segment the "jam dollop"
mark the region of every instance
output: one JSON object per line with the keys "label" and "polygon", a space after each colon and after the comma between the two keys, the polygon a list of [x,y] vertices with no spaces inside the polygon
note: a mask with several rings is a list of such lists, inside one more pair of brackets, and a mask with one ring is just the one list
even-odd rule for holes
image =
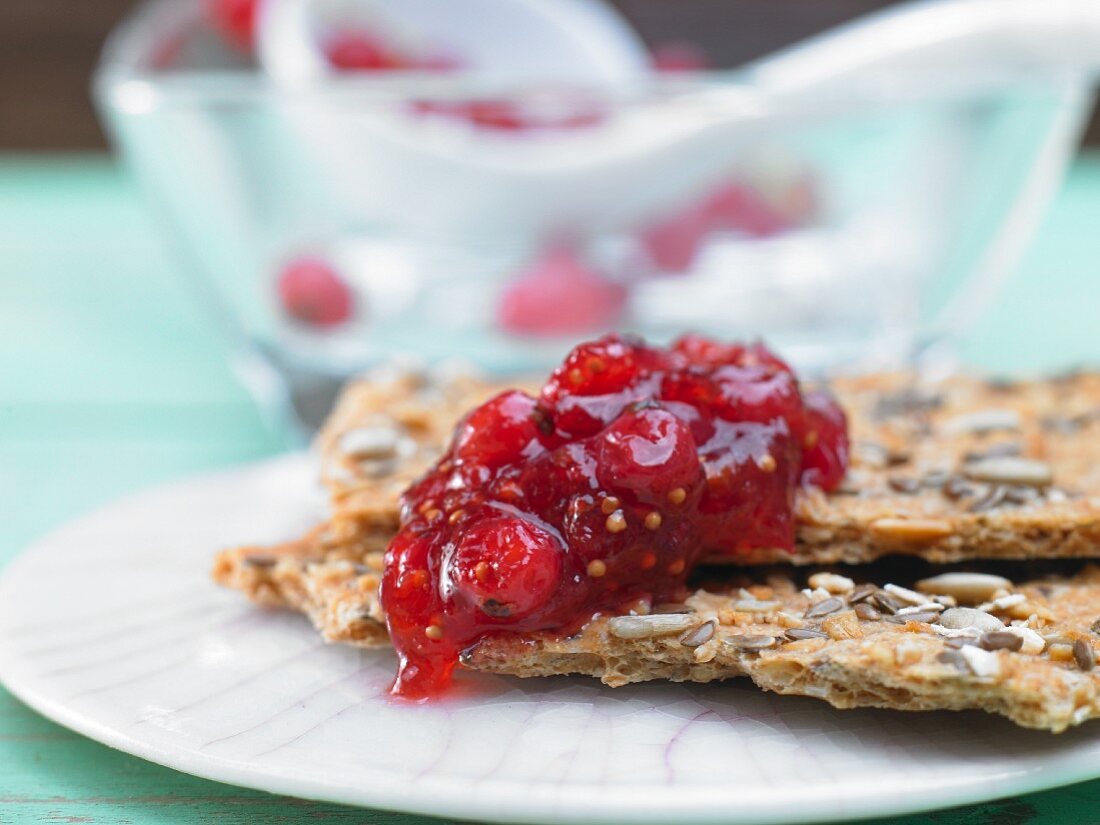
{"label": "jam dollop", "polygon": [[761,547],[794,547],[794,496],[799,485],[834,489],[846,472],[848,443],[845,415],[824,392],[802,392],[792,369],[762,345],[725,344],[690,335],[663,349],[614,335],[579,345],[552,374],[537,398],[519,391],[504,392],[469,413],[457,426],[449,450],[402,498],[402,527],[387,549],[381,596],[400,666],[392,692],[408,698],[428,697],[447,688],[462,651],[489,634],[540,631],[572,633],[598,612],[612,612],[681,595],[689,572],[705,556],[737,557]]}

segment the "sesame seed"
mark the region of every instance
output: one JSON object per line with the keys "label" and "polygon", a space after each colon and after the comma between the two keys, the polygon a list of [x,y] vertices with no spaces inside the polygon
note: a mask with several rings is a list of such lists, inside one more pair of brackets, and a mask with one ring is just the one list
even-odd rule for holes
{"label": "sesame seed", "polygon": [[442,627],[433,623],[425,628],[425,634],[430,640],[437,641],[442,639],[444,634]]}
{"label": "sesame seed", "polygon": [[655,511],[652,511],[645,516],[644,524],[646,528],[652,531],[658,529],[662,523],[662,518],[659,512]]}
{"label": "sesame seed", "polygon": [[773,473],[777,468],[777,463],[775,458],[769,453],[766,453],[757,460],[757,464],[760,470],[766,473]]}
{"label": "sesame seed", "polygon": [[617,510],[608,516],[605,522],[605,526],[608,532],[613,533],[618,533],[624,531],[627,526],[625,516],[621,510]]}
{"label": "sesame seed", "polygon": [[621,502],[617,497],[611,496],[606,496],[601,503],[601,510],[605,515],[609,515],[619,508]]}
{"label": "sesame seed", "polygon": [[679,559],[670,564],[667,569],[670,575],[678,575],[683,572],[686,566],[684,559]]}
{"label": "sesame seed", "polygon": [[668,498],[669,502],[675,505],[681,504],[686,500],[687,494],[686,490],[681,487],[677,487],[668,493]]}
{"label": "sesame seed", "polygon": [[604,576],[608,570],[605,562],[597,559],[589,562],[586,569],[589,576],[594,578],[598,578]]}

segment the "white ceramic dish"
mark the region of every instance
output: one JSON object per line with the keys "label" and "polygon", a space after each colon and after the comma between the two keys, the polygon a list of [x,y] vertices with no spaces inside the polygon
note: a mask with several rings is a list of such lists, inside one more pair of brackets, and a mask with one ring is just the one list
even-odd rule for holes
{"label": "white ceramic dish", "polygon": [[1023,730],[982,714],[907,714],[883,711],[836,711],[816,700],[765,695],[744,684],[689,686],[659,684],[611,690],[584,679],[522,680],[467,676],[447,701],[417,706],[395,704],[385,697],[393,666],[392,655],[324,646],[300,617],[257,610],[207,582],[210,557],[222,545],[287,537],[310,524],[322,510],[309,457],[292,456],[138,495],[61,529],[26,552],[0,575],[0,680],[39,712],[90,737],[144,758],[199,776],[285,794],[443,816],[507,822],[578,822],[779,823],[896,814],[1014,794],[1100,776],[1100,727],[1090,726],[1057,737]]}

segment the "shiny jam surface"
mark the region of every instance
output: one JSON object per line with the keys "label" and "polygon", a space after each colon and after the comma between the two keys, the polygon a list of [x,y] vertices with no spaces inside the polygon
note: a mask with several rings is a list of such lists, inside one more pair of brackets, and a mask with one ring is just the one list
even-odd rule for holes
{"label": "shiny jam surface", "polygon": [[838,405],[824,393],[802,392],[791,368],[761,345],[728,345],[689,335],[664,350],[612,335],[575,348],[535,398],[519,391],[504,392],[468,414],[457,427],[449,450],[402,498],[402,527],[388,548],[381,597],[401,666],[392,692],[411,699],[432,696],[447,688],[461,652],[486,635],[508,632],[573,632],[598,612],[619,612],[634,604],[672,599],[682,594],[688,574],[704,555],[734,557],[760,547],[794,547],[793,499],[799,484],[833,489],[845,475],[848,448],[846,420]]}

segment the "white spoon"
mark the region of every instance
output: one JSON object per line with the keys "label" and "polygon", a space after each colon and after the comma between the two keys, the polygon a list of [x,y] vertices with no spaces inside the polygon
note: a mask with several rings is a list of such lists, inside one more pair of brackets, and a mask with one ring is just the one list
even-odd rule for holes
{"label": "white spoon", "polygon": [[[1100,67],[1100,0],[933,0],[876,13],[808,41],[699,90],[620,106],[600,126],[531,140],[498,139],[461,133],[462,123],[415,129],[404,112],[347,98],[322,100],[295,126],[354,214],[413,232],[471,238],[496,234],[537,243],[540,237],[581,228],[595,233],[629,228],[712,181],[743,155],[744,147],[808,123],[882,106],[890,98],[862,92],[901,77],[924,84],[922,95],[964,95],[989,77],[1067,75],[1079,85]],[[394,9],[393,26],[408,25],[415,18],[448,45],[453,32],[463,31],[474,72],[457,78],[458,84],[487,72],[530,80],[543,73],[609,89],[612,96],[637,92],[645,57],[635,38],[601,5],[575,0],[360,0],[352,5],[365,15]],[[329,89],[316,49],[321,7],[336,0],[268,0],[261,24],[260,49],[264,65],[277,81],[316,84],[321,99]],[[518,51],[501,45],[501,39],[525,43]],[[463,15],[478,25],[452,28]]]}
{"label": "white spoon", "polygon": [[458,58],[464,70],[495,73],[520,81],[555,81],[602,85],[629,80],[648,70],[648,54],[638,35],[601,0],[264,0],[259,18],[258,53],[263,68],[279,82],[301,83],[319,80],[332,72],[321,45],[325,32],[361,26],[401,42],[428,44]]}

